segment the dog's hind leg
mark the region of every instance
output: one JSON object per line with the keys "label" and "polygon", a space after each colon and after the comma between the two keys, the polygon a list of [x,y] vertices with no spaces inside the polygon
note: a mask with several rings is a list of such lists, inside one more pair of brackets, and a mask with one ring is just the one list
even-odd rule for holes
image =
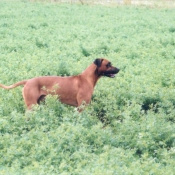
{"label": "dog's hind leg", "polygon": [[29,111],[32,107],[32,105],[36,105],[38,102],[39,97],[39,93],[37,89],[32,89],[26,88],[24,87],[22,92],[25,104],[26,104],[27,109],[29,109]]}

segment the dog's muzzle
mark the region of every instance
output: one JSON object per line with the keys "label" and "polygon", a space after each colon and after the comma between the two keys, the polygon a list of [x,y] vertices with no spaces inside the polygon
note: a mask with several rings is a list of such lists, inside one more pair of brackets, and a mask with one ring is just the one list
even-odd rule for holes
{"label": "dog's muzzle", "polygon": [[102,76],[111,77],[109,78],[114,78],[116,74],[121,70],[117,68],[115,68],[110,70],[109,70],[103,73]]}

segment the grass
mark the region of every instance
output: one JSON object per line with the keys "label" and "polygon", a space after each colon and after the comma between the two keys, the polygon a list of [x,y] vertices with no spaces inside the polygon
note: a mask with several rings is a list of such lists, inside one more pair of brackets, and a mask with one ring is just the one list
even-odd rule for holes
{"label": "grass", "polygon": [[73,108],[62,104],[54,97],[48,96],[45,105],[36,106],[34,111],[25,113],[25,108],[21,93],[21,87],[8,91],[0,89],[0,133],[1,137],[0,148],[0,174],[98,174],[153,174],[158,175],[163,174],[167,175],[174,174],[175,146],[175,137],[174,133],[175,127],[175,80],[174,76],[175,58],[174,46],[175,42],[175,32],[174,27],[175,13],[174,9],[166,8],[157,8],[126,6],[119,6],[111,7],[96,5],[41,3],[36,3],[25,1],[14,1],[10,3],[6,1],[0,1],[0,57],[1,63],[0,76],[0,83],[9,85],[21,80],[44,75],[74,75],[80,73],[97,57],[106,57],[116,66],[120,68],[120,72],[115,79],[102,78],[97,85],[90,105],[80,114]]}
{"label": "grass", "polygon": [[74,4],[75,3],[84,5],[87,4],[94,4],[107,5],[111,6],[116,5],[140,5],[152,7],[165,7],[167,8],[174,7],[175,3],[173,0],[139,0],[141,1],[137,0],[29,0],[32,2],[43,2],[60,3],[70,3]]}

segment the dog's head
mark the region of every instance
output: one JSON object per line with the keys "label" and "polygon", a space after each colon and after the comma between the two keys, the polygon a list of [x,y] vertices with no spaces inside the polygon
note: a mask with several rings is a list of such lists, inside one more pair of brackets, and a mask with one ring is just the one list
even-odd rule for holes
{"label": "dog's head", "polygon": [[119,69],[113,66],[112,66],[111,62],[106,59],[102,58],[98,58],[96,59],[95,59],[94,63],[97,67],[95,73],[99,76],[104,76],[108,77],[113,78],[115,77],[115,73],[116,75],[119,71]]}

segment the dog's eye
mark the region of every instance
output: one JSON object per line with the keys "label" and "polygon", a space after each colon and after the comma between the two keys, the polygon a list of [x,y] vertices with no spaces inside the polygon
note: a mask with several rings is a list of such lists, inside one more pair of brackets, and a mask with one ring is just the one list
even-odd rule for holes
{"label": "dog's eye", "polygon": [[109,63],[105,66],[108,68],[112,66],[111,63]]}

